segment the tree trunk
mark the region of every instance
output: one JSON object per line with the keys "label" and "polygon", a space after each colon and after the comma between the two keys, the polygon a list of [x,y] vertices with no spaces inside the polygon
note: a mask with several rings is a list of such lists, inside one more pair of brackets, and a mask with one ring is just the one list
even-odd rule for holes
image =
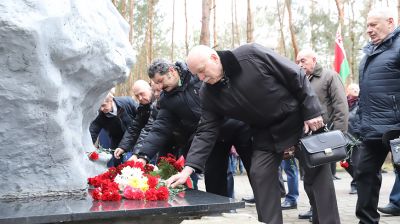
{"label": "tree trunk", "polygon": [[285,56],[287,56],[286,51],[284,32],[283,33],[284,23],[283,25],[284,19],[285,6],[283,3],[282,10],[282,15],[281,12],[279,0],[276,0],[277,6],[277,12],[279,25],[280,39],[278,47],[278,52]]}
{"label": "tree trunk", "polygon": [[231,3],[231,21],[232,21],[231,25],[232,25],[231,29],[232,33],[232,37],[231,48],[233,49],[235,45],[235,33],[234,18],[234,1],[236,0],[232,0]]}
{"label": "tree trunk", "polygon": [[210,10],[211,0],[202,0],[202,24],[200,38],[200,44],[203,45],[209,46],[210,44],[210,31],[209,26],[210,14]]}
{"label": "tree trunk", "polygon": [[126,20],[126,0],[122,0],[121,3],[121,14]]}
{"label": "tree trunk", "polygon": [[185,44],[186,54],[187,56],[189,52],[188,39],[188,25],[187,10],[187,0],[184,0],[184,8],[185,24]]}
{"label": "tree trunk", "polygon": [[400,0],[398,0],[397,6],[398,16],[398,21],[397,25],[400,25]]}
{"label": "tree trunk", "polygon": [[[356,60],[356,46],[355,48],[356,43],[355,42],[356,40],[354,31],[351,30],[353,29],[349,29],[349,33],[351,44],[350,58],[349,59],[350,74],[349,79],[350,77],[350,83],[353,83],[355,80],[355,76],[357,67],[355,64]],[[355,22],[356,24],[355,18],[354,5],[355,1],[354,0],[350,0],[349,4],[352,15],[351,16],[350,27],[355,27]]]}
{"label": "tree trunk", "polygon": [[314,21],[315,20],[311,19],[315,12],[315,4],[316,4],[315,0],[311,0],[310,15],[310,35],[311,33],[310,45],[311,49],[314,49],[316,44],[315,43],[315,39],[316,35],[315,35],[313,27],[314,27]]}
{"label": "tree trunk", "polygon": [[172,32],[171,43],[171,60],[173,63],[174,59],[174,33],[175,17],[175,0],[173,0],[173,4],[172,15],[173,16],[172,19],[172,29],[171,34]]}
{"label": "tree trunk", "polygon": [[153,46],[153,20],[154,0],[149,0],[148,2],[147,9],[148,7],[147,14],[147,27],[145,39],[146,43],[146,65],[149,65],[153,59],[153,54],[152,50]]}
{"label": "tree trunk", "polygon": [[237,19],[237,2],[238,1],[234,0],[234,14],[235,18],[234,16],[235,20],[235,38],[236,36],[235,40],[237,44],[238,47],[240,44],[240,36],[239,27]]}
{"label": "tree trunk", "polygon": [[249,43],[254,42],[253,31],[254,30],[252,14],[251,7],[251,0],[247,0],[247,43]]}
{"label": "tree trunk", "polygon": [[297,55],[299,50],[298,49],[297,43],[296,40],[295,33],[292,20],[291,4],[291,0],[285,0],[286,5],[288,12],[289,29],[290,31],[294,54],[293,56],[295,59]]}
{"label": "tree trunk", "polygon": [[217,48],[218,44],[217,40],[218,40],[217,34],[216,21],[216,0],[212,0],[213,18],[213,41],[214,39],[213,47],[214,49]]}
{"label": "tree trunk", "polygon": [[129,36],[129,40],[132,45],[133,42],[133,37],[134,25],[133,27],[134,21],[134,0],[130,0],[129,11],[129,21],[130,29]]}
{"label": "tree trunk", "polygon": [[343,26],[344,24],[344,5],[342,1],[340,0],[335,0],[336,6],[337,6],[338,16],[338,20],[341,26],[341,27],[345,27]]}

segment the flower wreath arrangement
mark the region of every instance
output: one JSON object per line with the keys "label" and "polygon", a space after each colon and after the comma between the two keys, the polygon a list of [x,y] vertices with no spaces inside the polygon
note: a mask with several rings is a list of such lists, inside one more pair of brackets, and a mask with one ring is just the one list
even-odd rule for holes
{"label": "flower wreath arrangement", "polygon": [[192,189],[192,183],[189,177],[186,183],[186,187],[172,188],[166,187],[165,180],[182,170],[184,165],[184,159],[182,155],[177,161],[176,157],[169,153],[168,155],[159,159],[158,166],[156,166],[149,164],[143,165],[142,163],[133,161],[128,161],[116,167],[111,167],[105,172],[94,177],[88,178],[88,184],[95,188],[91,193],[92,198],[96,200],[111,201],[116,201],[121,200],[123,196],[125,199],[153,201],[158,200],[168,200],[170,196],[174,196],[185,189],[187,187]]}

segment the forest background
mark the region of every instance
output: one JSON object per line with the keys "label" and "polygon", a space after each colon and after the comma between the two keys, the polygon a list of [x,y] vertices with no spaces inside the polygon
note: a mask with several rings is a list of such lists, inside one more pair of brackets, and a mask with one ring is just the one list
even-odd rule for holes
{"label": "forest background", "polygon": [[318,61],[324,67],[333,68],[335,41],[336,33],[340,24],[342,38],[350,69],[350,75],[344,80],[346,85],[358,81],[358,64],[363,55],[362,48],[369,40],[366,34],[366,20],[367,14],[373,7],[391,7],[397,16],[400,11],[400,0],[256,0],[112,0],[113,4],[130,25],[129,40],[136,55],[135,63],[126,82],[118,85],[116,89],[116,95],[132,95],[131,90],[132,83],[138,79],[149,80],[147,74],[147,67],[155,58],[163,58],[173,62],[177,60],[184,60],[189,50],[195,45],[202,44],[209,46],[217,50],[226,49],[232,49],[245,43],[256,42],[271,48],[293,61],[299,50],[306,48],[313,48],[318,55]]}

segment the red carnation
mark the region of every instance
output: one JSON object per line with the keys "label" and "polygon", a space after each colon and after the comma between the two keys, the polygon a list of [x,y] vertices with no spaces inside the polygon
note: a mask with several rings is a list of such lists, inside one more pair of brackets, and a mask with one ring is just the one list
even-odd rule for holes
{"label": "red carnation", "polygon": [[127,186],[126,188],[125,186],[124,192],[124,194],[123,192],[125,198],[135,200],[140,200],[144,199],[145,195],[144,194],[141,190],[130,187],[132,186]]}
{"label": "red carnation", "polygon": [[144,164],[143,164],[140,162],[136,162],[132,160],[130,161],[126,161],[125,163],[121,164],[116,168],[119,174],[120,172],[121,174],[121,170],[126,167],[128,166],[134,168],[138,168],[142,170],[143,172],[144,170]]}
{"label": "red carnation", "polygon": [[92,198],[96,200],[101,200],[102,196],[102,190],[99,186],[99,188],[97,188],[94,190],[93,190],[92,194]]}
{"label": "red carnation", "polygon": [[177,160],[175,162],[173,165],[175,168],[176,169],[179,171],[182,171],[183,168],[185,163],[185,160],[183,156],[179,156],[181,157]]}
{"label": "red carnation", "polygon": [[167,200],[169,196],[169,192],[167,187],[163,186],[158,189],[157,190],[157,199],[160,200]]}
{"label": "red carnation", "polygon": [[89,153],[89,159],[93,161],[95,161],[99,159],[99,154],[97,152],[93,151],[94,152]]}
{"label": "red carnation", "polygon": [[116,201],[121,200],[121,196],[118,191],[119,190],[103,190],[102,198],[101,199],[105,201]]}
{"label": "red carnation", "polygon": [[190,177],[188,177],[185,183],[185,184],[189,189],[193,189],[193,183]]}
{"label": "red carnation", "polygon": [[345,160],[344,161],[340,161],[340,166],[346,169],[347,168],[349,167],[349,163]]}
{"label": "red carnation", "polygon": [[149,173],[153,171],[154,171],[154,165],[150,164],[146,164],[144,167],[144,171],[145,173]]}
{"label": "red carnation", "polygon": [[148,175],[147,176],[148,180],[147,181],[148,186],[149,184],[149,188],[155,188],[157,186],[159,179],[159,178],[154,176]]}
{"label": "red carnation", "polygon": [[155,189],[148,189],[145,193],[145,199],[148,201],[153,201],[157,200],[157,190]]}

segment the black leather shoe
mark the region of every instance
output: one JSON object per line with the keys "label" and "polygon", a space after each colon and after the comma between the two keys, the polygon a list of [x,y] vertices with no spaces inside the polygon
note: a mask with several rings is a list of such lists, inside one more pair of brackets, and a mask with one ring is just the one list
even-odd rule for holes
{"label": "black leather shoe", "polygon": [[298,218],[301,219],[310,219],[311,216],[312,218],[312,210],[310,209],[309,211],[301,213],[299,213]]}
{"label": "black leather shoe", "polygon": [[251,197],[246,197],[242,198],[242,202],[243,201],[247,203],[254,204],[255,203],[255,199],[254,196],[249,196]]}
{"label": "black leather shoe", "polygon": [[379,211],[385,214],[389,214],[395,216],[399,216],[400,214],[400,208],[399,208],[393,204],[391,203],[387,204],[386,206],[382,207],[378,207],[378,211]]}
{"label": "black leather shoe", "polygon": [[297,207],[297,203],[291,202],[284,200],[281,204],[282,211],[283,210],[296,209]]}
{"label": "black leather shoe", "polygon": [[350,190],[349,194],[357,194],[357,188],[355,186],[351,186],[351,190]]}
{"label": "black leather shoe", "polygon": [[339,180],[342,179],[336,176],[337,175],[332,175],[333,180]]}

